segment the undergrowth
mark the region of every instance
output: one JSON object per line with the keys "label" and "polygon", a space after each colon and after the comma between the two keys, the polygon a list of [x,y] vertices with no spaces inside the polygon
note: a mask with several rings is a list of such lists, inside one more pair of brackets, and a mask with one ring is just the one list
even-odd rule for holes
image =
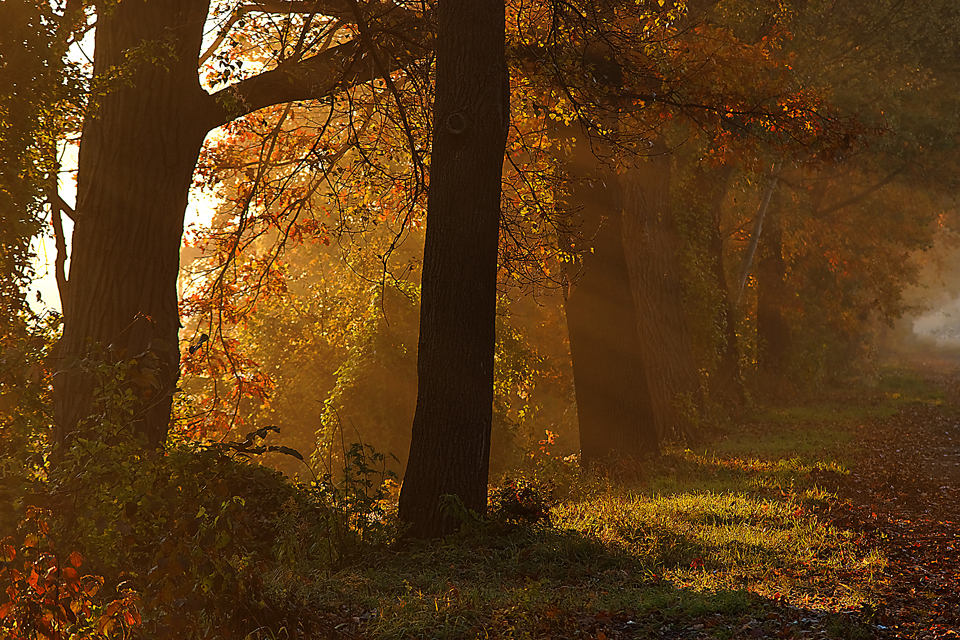
{"label": "undergrowth", "polygon": [[629,484],[580,470],[575,458],[554,458],[545,443],[531,468],[500,479],[491,487],[488,513],[444,540],[401,545],[396,515],[397,482],[385,468],[385,457],[364,444],[348,448],[341,473],[325,473],[299,485],[248,459],[269,450],[263,429],[236,443],[173,446],[161,453],[146,453],[124,429],[123,393],[102,419],[116,430],[109,446],[79,437],[60,465],[45,478],[46,505],[23,505],[19,530],[5,533],[0,575],[8,596],[0,604],[0,638],[78,637],[327,637],[338,633],[371,638],[613,637],[622,631],[639,637],[699,625],[719,637],[735,635],[733,629],[766,629],[793,610],[818,611],[832,620],[826,632],[836,638],[868,633],[842,613],[876,608],[875,586],[886,559],[848,531],[830,525],[818,515],[837,501],[816,482],[823,473],[848,473],[851,435],[866,420],[902,403],[938,400],[903,376],[881,384],[860,412],[829,410],[831,400],[811,407],[761,412],[740,425],[729,425],[699,449],[669,448]]}

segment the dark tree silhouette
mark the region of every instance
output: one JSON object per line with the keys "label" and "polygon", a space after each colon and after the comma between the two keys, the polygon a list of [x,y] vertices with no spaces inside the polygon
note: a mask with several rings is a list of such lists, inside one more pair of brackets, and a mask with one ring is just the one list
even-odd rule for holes
{"label": "dark tree silhouette", "polygon": [[493,387],[498,243],[502,170],[509,120],[510,88],[505,56],[505,6],[503,0],[446,0],[439,3],[436,48],[436,96],[434,106],[434,131],[422,284],[421,321],[418,358],[418,396],[409,458],[399,504],[400,518],[410,526],[406,534],[420,539],[448,534],[460,525],[456,516],[440,507],[444,495],[456,496],[465,508],[482,514],[486,508]]}

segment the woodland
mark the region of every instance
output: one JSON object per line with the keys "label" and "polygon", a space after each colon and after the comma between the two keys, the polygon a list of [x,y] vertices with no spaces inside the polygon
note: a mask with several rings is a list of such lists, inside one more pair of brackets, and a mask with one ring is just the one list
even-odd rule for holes
{"label": "woodland", "polygon": [[[950,638],[960,636],[960,356],[919,343],[908,322],[933,301],[956,298],[960,140],[960,5],[947,0],[5,0],[0,15],[0,638]],[[37,292],[45,268],[56,281],[59,303]]]}

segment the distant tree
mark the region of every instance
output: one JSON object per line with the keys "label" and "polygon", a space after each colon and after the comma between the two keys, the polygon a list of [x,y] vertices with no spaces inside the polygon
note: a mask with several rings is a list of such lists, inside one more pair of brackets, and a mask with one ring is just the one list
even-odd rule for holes
{"label": "distant tree", "polygon": [[[615,171],[600,164],[589,146],[581,142],[574,146],[561,164],[569,182],[565,199],[571,231],[565,239],[569,253],[578,257],[566,263],[565,308],[579,424],[581,464],[585,467],[613,463],[618,459],[637,459],[659,453],[659,441],[653,401],[638,330],[637,308],[633,303],[631,282],[623,236],[623,201],[620,181]],[[579,141],[588,137],[576,127]]]}
{"label": "distant tree", "polygon": [[[879,323],[893,321],[908,309],[901,292],[917,278],[917,255],[931,244],[942,214],[951,209],[957,186],[957,118],[957,79],[947,60],[956,59],[960,12],[951,0],[879,0],[866,12],[860,2],[845,0],[826,5],[804,2],[761,4],[732,0],[714,5],[708,20],[726,25],[739,37],[752,40],[780,39],[794,71],[840,114],[855,114],[862,127],[849,133],[850,143],[805,153],[767,154],[767,169],[778,157],[785,158],[780,180],[767,212],[752,273],[756,277],[742,295],[742,334],[756,344],[757,387],[773,393],[821,383],[827,377],[870,371],[873,350],[872,337]],[[739,207],[727,206],[728,228],[737,229],[756,210],[756,177],[739,180],[751,191],[748,210],[735,213]],[[728,245],[728,256],[739,252],[737,239]],[[741,164],[738,171],[755,171]]]}
{"label": "distant tree", "polygon": [[505,5],[503,0],[441,0],[438,7],[433,143],[421,296],[421,323],[418,354],[418,397],[407,469],[400,496],[399,513],[412,538],[440,537],[461,525],[455,512],[441,508],[444,496],[453,496],[467,509],[483,514],[486,509],[493,397],[497,280],[502,171],[510,116],[510,87],[505,54]]}
{"label": "distant tree", "polygon": [[[822,149],[843,148],[856,122],[835,117],[835,111],[792,71],[782,41],[772,38],[743,41],[721,26],[705,23],[702,14],[684,12],[674,4],[624,6],[555,4],[537,49],[551,64],[540,67],[544,103],[552,120],[578,123],[573,135],[557,138],[559,168],[571,175],[570,205],[582,215],[580,246],[582,271],[573,277],[568,302],[568,319],[583,443],[600,444],[601,448],[583,446],[583,463],[588,465],[611,454],[655,453],[659,436],[693,438],[699,413],[704,407],[704,389],[686,314],[672,188],[678,169],[675,147],[699,139],[707,149],[697,164],[737,163],[753,167],[761,150],[771,149],[816,156]],[[612,344],[612,352],[642,363],[645,375],[631,375],[616,382],[604,379],[603,369],[585,365],[602,343],[593,349],[577,349],[579,327],[588,327]],[[633,332],[612,330],[616,313],[595,314],[585,323],[576,303],[590,295],[635,318]],[[616,254],[625,256],[629,287],[613,287],[613,276],[595,277],[604,264],[621,264]],[[632,390],[632,398],[618,410],[609,406],[621,383]],[[592,164],[581,159],[584,153],[597,156]],[[628,370],[618,362],[606,370]],[[611,231],[621,240],[609,241]],[[589,432],[600,427],[602,436]]]}

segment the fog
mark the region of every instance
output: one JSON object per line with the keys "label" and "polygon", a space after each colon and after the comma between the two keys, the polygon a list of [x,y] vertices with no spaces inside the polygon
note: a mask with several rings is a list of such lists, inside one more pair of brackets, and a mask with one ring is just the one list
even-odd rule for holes
{"label": "fog", "polygon": [[917,256],[922,265],[918,284],[904,289],[903,298],[915,310],[905,314],[897,323],[893,331],[888,333],[887,347],[898,352],[960,351],[960,250],[956,233],[943,230],[934,247],[921,255]]}

